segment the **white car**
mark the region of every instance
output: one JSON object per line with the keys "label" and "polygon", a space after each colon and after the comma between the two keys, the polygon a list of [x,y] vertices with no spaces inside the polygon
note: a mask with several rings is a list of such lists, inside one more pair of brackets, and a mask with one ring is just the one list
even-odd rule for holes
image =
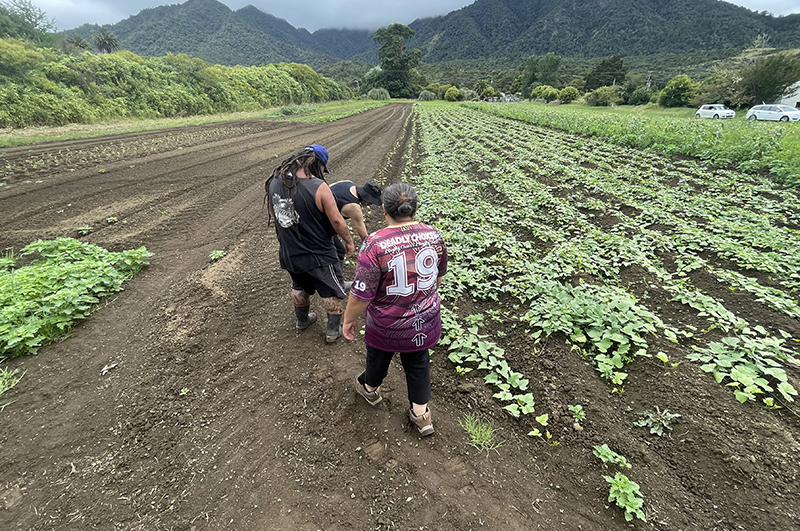
{"label": "white car", "polygon": [[695,118],[709,118],[714,119],[731,118],[735,118],[735,111],[721,104],[707,104],[700,107],[695,114]]}
{"label": "white car", "polygon": [[800,111],[796,108],[786,105],[768,105],[756,105],[747,111],[746,118],[753,121],[758,120],[765,120],[786,122],[791,121],[800,121]]}

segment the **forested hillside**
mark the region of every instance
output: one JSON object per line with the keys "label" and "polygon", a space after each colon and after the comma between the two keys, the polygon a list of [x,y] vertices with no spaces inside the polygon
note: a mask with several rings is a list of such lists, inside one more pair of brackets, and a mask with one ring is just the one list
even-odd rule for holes
{"label": "forested hillside", "polygon": [[[767,35],[773,47],[800,47],[800,14],[783,17],[773,17],[716,0],[503,0],[477,0],[472,4],[441,17],[396,22],[409,25],[416,33],[406,44],[422,51],[420,58],[425,63],[478,59],[516,62],[530,56],[553,52],[565,57],[638,56],[656,54],[678,54],[743,47],[759,35]],[[372,39],[374,33],[366,30],[321,29],[312,33],[250,6],[234,11],[216,0],[189,0],[182,4],[150,8],[111,26],[122,47],[144,56],[160,56],[169,53],[185,53],[213,63],[255,65],[273,62],[301,62],[317,68],[343,60],[377,61],[377,46]],[[97,26],[85,25],[66,33],[77,33],[88,40],[99,30]]]}
{"label": "forested hillside", "polygon": [[[182,4],[162,6],[145,9],[138,14],[110,26],[119,40],[121,47],[143,56],[161,56],[170,53],[185,53],[211,63],[246,66],[280,62],[299,62],[314,67],[338,61],[339,58],[316,50],[324,50],[324,45],[318,45],[310,33],[304,29],[297,29],[284,20],[262,12],[250,5],[235,12],[216,0],[189,0]],[[87,24],[66,33],[77,33],[87,40],[98,32],[99,26]]]}
{"label": "forested hillside", "polygon": [[777,18],[715,0],[540,0],[478,0],[472,4],[445,16],[414,21],[410,26],[416,33],[408,45],[422,50],[422,60],[431,63],[456,59],[471,59],[497,57],[518,57],[555,52],[563,56],[599,57],[618,54],[624,56],[664,53],[683,53],[741,47],[761,34],[768,34],[773,46],[800,47],[800,14]]}

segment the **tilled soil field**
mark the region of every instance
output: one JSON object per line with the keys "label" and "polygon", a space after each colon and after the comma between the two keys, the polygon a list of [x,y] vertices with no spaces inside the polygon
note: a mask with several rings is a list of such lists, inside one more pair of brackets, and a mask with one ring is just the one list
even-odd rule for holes
{"label": "tilled soil field", "polygon": [[[624,395],[615,394],[583,358],[554,336],[532,357],[532,339],[514,327],[507,330],[507,356],[530,378],[539,413],[550,413],[549,428],[558,444],[526,435],[536,424],[507,416],[477,374],[458,375],[442,348],[432,355],[434,436],[422,439],[406,420],[405,382],[399,362],[392,365],[381,406],[373,410],[352,390],[352,377],[363,368],[364,342],[324,342],[324,319],[302,333],[295,332],[288,275],[278,267],[277,243],[263,206],[263,182],[280,160],[311,142],[326,145],[331,155],[329,180],[396,182],[408,157],[417,156],[412,105],[394,104],[326,124],[254,120],[0,149],[0,249],[19,249],[37,238],[78,237],[78,227],[95,227],[82,239],[115,251],[145,246],[153,254],[150,265],[62,341],[43,348],[38,355],[6,361],[4,366],[25,370],[24,380],[3,396],[0,437],[0,529],[251,530],[390,530],[547,529],[790,530],[798,527],[800,451],[797,415],[788,408],[776,411],[737,402],[731,393],[689,362],[668,370],[657,361],[631,364]],[[630,477],[641,485],[647,521],[626,522],[622,511],[607,500],[609,470],[592,455],[592,446],[607,443],[637,465]],[[630,423],[636,409],[660,404],[683,415],[666,437],[648,436]],[[466,411],[479,412],[499,429],[500,448],[486,453],[472,447],[460,423]],[[576,429],[565,406],[583,402],[588,420]],[[366,222],[373,231],[383,218],[371,211]],[[225,258],[210,263],[212,250],[225,250]],[[458,312],[481,312],[464,300]],[[663,302],[665,310],[684,311],[677,303]],[[311,309],[324,316],[315,297]]]}

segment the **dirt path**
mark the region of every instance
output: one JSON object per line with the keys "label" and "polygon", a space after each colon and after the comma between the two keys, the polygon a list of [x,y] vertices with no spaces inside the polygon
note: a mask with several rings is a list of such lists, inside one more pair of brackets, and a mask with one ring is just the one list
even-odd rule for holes
{"label": "dirt path", "polygon": [[[0,187],[0,249],[22,247],[34,239],[76,235],[80,226],[94,227],[84,239],[116,251],[145,245],[153,254],[151,265],[63,341],[7,365],[25,370],[24,380],[5,397],[14,402],[0,412],[0,529],[248,530],[487,529],[619,529],[627,526],[619,509],[603,507],[609,490],[599,463],[590,456],[592,444],[632,438],[604,407],[609,391],[589,366],[563,346],[552,345],[533,360],[522,335],[509,353],[535,380],[537,400],[561,415],[578,384],[593,422],[580,435],[566,421],[557,434],[558,448],[526,435],[526,425],[503,414],[479,378],[459,380],[444,353],[434,354],[432,404],[437,435],[422,440],[406,421],[405,383],[398,363],[391,368],[381,408],[372,409],[354,395],[350,380],[363,367],[364,343],[324,344],[324,321],[297,335],[288,295],[289,277],[278,267],[276,240],[262,208],[264,179],[280,160],[305,144],[321,143],[331,151],[331,180],[396,182],[406,153],[414,153],[410,105],[394,104],[326,125],[256,120],[0,150],[5,186]],[[796,521],[797,468],[780,468],[799,455],[792,433],[797,424],[755,421],[758,412],[731,420],[722,409],[692,422],[677,448],[657,439],[651,447],[635,442],[636,458],[649,473],[648,521],[635,527],[665,529],[754,529],[757,522],[770,529],[788,529]],[[654,365],[642,364],[625,400],[651,406],[662,393],[691,384],[695,402],[707,399],[737,407],[730,394],[685,364],[667,375]],[[500,429],[504,446],[488,455],[469,446],[458,421],[465,410],[485,412]],[[719,462],[696,464],[714,452],[705,439],[716,437],[720,425],[743,440],[718,440]],[[755,462],[758,446],[769,445],[767,468]],[[781,481],[775,489],[756,485],[773,472]],[[764,515],[753,514],[753,505],[771,496]],[[225,259],[210,264],[211,250],[226,250]],[[368,227],[379,227],[379,216],[370,216]],[[749,439],[747,425],[761,432]]]}

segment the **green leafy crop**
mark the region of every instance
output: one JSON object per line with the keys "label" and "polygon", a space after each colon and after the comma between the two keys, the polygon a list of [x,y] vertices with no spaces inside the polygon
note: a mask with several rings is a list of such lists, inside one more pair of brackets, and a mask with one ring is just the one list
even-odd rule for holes
{"label": "green leafy crop", "polygon": [[151,254],[144,247],[116,253],[70,238],[61,238],[49,241],[37,240],[22,250],[21,256],[38,255],[31,264],[0,275],[0,354],[12,357],[36,352],[38,348],[69,333],[75,322],[89,315],[101,299],[122,289],[122,283],[132,277],[148,264],[147,259]]}

